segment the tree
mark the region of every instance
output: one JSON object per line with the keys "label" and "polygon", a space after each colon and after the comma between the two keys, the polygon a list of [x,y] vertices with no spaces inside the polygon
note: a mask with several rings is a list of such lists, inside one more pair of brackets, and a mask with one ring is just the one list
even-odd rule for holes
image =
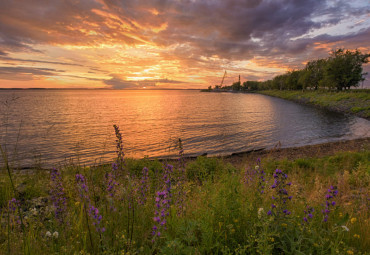
{"label": "tree", "polygon": [[302,71],[299,81],[302,85],[303,89],[309,88],[313,88],[317,91],[320,81],[323,79],[324,75],[324,71],[326,63],[326,59],[317,59],[319,60],[314,60],[307,63],[305,68]]}
{"label": "tree", "polygon": [[336,88],[337,90],[348,89],[353,86],[355,87],[359,86],[359,82],[363,80],[362,65],[364,63],[368,63],[368,59],[370,56],[370,54],[363,54],[358,50],[353,51],[341,49],[337,49],[339,50],[332,51],[326,63],[324,70],[324,76],[320,83],[323,86],[330,88]]}
{"label": "tree", "polygon": [[238,82],[234,82],[232,85],[232,90],[235,91],[239,91],[241,88],[241,84],[239,80]]}
{"label": "tree", "polygon": [[290,90],[300,90],[303,88],[302,84],[300,80],[300,78],[302,74],[302,70],[294,70],[292,71],[287,73],[286,76],[285,82],[286,84],[286,88]]}

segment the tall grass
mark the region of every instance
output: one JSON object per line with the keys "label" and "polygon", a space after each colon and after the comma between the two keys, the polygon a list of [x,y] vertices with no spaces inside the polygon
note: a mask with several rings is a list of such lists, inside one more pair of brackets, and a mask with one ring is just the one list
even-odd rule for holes
{"label": "tall grass", "polygon": [[[116,128],[118,147],[117,160],[110,165],[92,167],[70,166],[43,172],[37,171],[26,174],[14,174],[10,168],[14,188],[20,190],[16,198],[19,204],[8,204],[14,197],[7,171],[1,171],[0,201],[1,209],[0,252],[6,254],[166,254],[364,254],[370,250],[370,189],[369,151],[340,153],[330,157],[320,158],[277,161],[266,159],[256,162],[249,162],[246,168],[239,169],[216,158],[200,157],[185,164],[181,144],[178,161],[166,162],[145,159],[137,160],[124,158],[118,128]],[[21,212],[24,220],[22,229],[17,212]]]}

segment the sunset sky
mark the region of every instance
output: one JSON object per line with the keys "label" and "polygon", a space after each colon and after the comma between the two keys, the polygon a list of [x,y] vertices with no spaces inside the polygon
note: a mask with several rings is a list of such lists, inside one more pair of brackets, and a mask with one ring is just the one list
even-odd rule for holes
{"label": "sunset sky", "polygon": [[[232,84],[241,74],[241,80],[264,80],[293,69],[303,68],[306,62],[314,59],[327,57],[330,50],[341,47],[352,49],[358,48],[364,53],[370,51],[370,2],[365,0],[170,0],[17,0],[0,0],[0,88],[28,88],[32,87],[57,88],[203,88],[220,83],[225,69],[227,71],[226,84]],[[364,69],[370,73],[370,68],[368,63]],[[370,78],[368,74],[367,84]]]}

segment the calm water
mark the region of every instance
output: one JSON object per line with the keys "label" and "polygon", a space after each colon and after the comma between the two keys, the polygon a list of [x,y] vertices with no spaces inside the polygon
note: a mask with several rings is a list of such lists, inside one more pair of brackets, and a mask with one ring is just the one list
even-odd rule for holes
{"label": "calm water", "polygon": [[[283,148],[332,141],[370,136],[370,122],[364,119],[332,113],[267,96],[252,94],[218,93],[201,93],[197,91],[127,91],[51,90],[42,91],[29,90],[25,91],[0,91],[0,102],[10,101],[9,106],[0,105],[1,126],[0,131],[0,141],[20,166],[32,166],[41,161],[42,167],[49,167],[69,159],[78,160],[82,164],[93,164],[101,161],[106,162],[115,156],[115,140],[113,124],[119,125],[123,136],[126,156],[140,158],[146,156],[153,157],[175,155],[174,144],[176,139],[182,138],[186,155],[199,155],[205,153],[209,155],[222,155],[262,148],[271,148],[280,141]],[[15,101],[10,100],[13,96],[18,97]]]}

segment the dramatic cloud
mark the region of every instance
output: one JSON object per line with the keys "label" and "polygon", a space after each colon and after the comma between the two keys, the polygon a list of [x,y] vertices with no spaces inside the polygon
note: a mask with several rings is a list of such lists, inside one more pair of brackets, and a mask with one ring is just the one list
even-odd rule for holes
{"label": "dramatic cloud", "polygon": [[57,70],[46,68],[38,68],[18,67],[0,67],[0,78],[6,79],[17,80],[32,80],[36,77],[42,77],[46,76],[55,75],[56,72],[58,72]]}
{"label": "dramatic cloud", "polygon": [[[54,71],[47,74],[27,74],[26,77],[40,77],[57,82],[56,76],[74,78],[63,82],[79,84],[89,87],[137,88],[150,85],[180,87],[205,87],[218,81],[224,70],[228,70],[229,76],[227,82],[232,82],[239,74],[246,79],[266,79],[294,68],[302,68],[305,62],[311,59],[326,57],[331,49],[342,47],[351,49],[358,48],[365,52],[369,52],[368,42],[370,37],[370,7],[365,1],[323,0],[179,0],[66,0],[62,1],[28,0],[6,0],[0,2],[0,67],[42,68],[62,69],[66,74]],[[0,76],[3,80],[16,80],[15,77],[24,77],[18,73],[9,72]],[[171,81],[181,81],[186,82],[162,82],[166,80]]]}
{"label": "dramatic cloud", "polygon": [[116,76],[114,76],[114,77],[108,80],[104,80],[104,83],[114,89],[119,89],[140,88],[152,88],[156,87],[157,84],[180,84],[185,82],[179,81],[165,79],[147,80],[136,81],[124,80]]}

